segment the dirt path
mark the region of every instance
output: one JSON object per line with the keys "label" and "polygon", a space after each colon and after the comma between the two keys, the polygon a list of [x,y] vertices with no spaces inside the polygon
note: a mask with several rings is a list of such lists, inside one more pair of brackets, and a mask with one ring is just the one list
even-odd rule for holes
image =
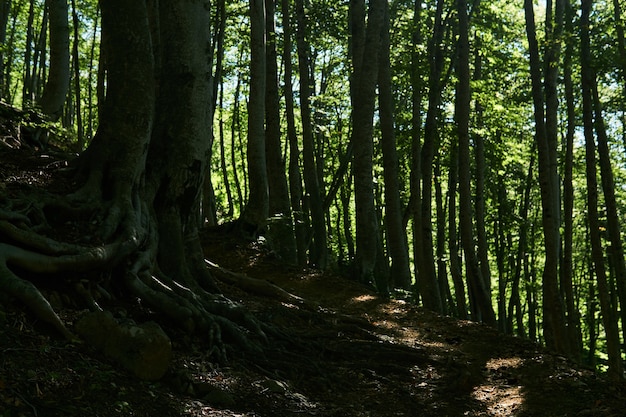
{"label": "dirt path", "polygon": [[[316,390],[314,384],[304,384],[305,391],[312,393],[319,402],[340,410],[336,415],[375,416],[398,415],[443,416],[532,416],[623,415],[622,406],[626,391],[624,386],[615,386],[598,377],[588,369],[575,365],[562,357],[550,354],[529,341],[503,335],[486,326],[439,316],[416,307],[409,301],[398,299],[384,300],[365,287],[331,274],[322,275],[314,271],[295,271],[284,267],[260,251],[215,234],[207,239],[209,256],[224,260],[229,268],[270,281],[291,292],[321,306],[316,313],[295,308],[277,307],[262,303],[259,312],[267,308],[284,310],[271,314],[275,323],[296,332],[301,339],[310,341],[308,356],[315,357],[322,378],[331,384],[328,390]],[[237,253],[237,257],[229,257],[226,253]],[[322,415],[334,415],[328,409]]]}

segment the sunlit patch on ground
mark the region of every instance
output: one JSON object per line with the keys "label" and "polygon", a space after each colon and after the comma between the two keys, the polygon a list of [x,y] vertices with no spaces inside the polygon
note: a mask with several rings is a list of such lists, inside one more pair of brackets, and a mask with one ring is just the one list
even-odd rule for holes
{"label": "sunlit patch on ground", "polygon": [[476,387],[472,395],[474,399],[480,401],[488,412],[490,416],[509,416],[513,415],[520,410],[524,402],[524,396],[522,392],[522,387],[518,386],[494,385],[481,385]]}
{"label": "sunlit patch on ground", "polygon": [[495,358],[491,359],[486,363],[485,367],[490,370],[498,370],[504,367],[509,368],[515,368],[521,366],[523,362],[521,358],[517,357],[512,357],[508,358]]}
{"label": "sunlit patch on ground", "polygon": [[375,300],[377,297],[373,295],[368,294],[364,294],[356,297],[353,297],[349,302],[349,304],[354,304],[358,303],[369,302]]}
{"label": "sunlit patch on ground", "polygon": [[492,384],[485,384],[475,387],[472,397],[484,404],[490,415],[495,416],[509,416],[520,410],[524,402],[524,395],[522,391],[522,386],[518,385],[516,380],[509,377],[514,369],[519,368],[524,362],[520,357],[510,357],[506,358],[493,358],[487,361],[485,368],[496,377],[497,380],[502,382],[496,385]]}

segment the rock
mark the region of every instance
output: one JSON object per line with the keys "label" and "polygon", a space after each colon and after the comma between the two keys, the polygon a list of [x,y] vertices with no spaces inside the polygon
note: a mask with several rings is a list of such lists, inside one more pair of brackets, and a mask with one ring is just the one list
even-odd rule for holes
{"label": "rock", "polygon": [[219,407],[231,407],[237,404],[231,394],[220,388],[215,387],[203,395],[203,398],[212,405]]}
{"label": "rock", "polygon": [[153,322],[147,322],[139,325],[132,323],[118,323],[109,312],[95,312],[84,315],[76,324],[76,331],[84,340],[127,369],[140,379],[149,380],[158,380],[165,374],[171,361],[171,341],[159,325]]}
{"label": "rock", "polygon": [[273,393],[284,394],[288,391],[288,385],[284,382],[271,379],[263,381],[260,385],[263,389],[269,391]]}

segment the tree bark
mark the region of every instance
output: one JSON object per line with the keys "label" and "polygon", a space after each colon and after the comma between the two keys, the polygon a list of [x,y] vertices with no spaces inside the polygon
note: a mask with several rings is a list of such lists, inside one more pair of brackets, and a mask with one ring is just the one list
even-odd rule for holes
{"label": "tree bark", "polygon": [[619,56],[619,63],[622,81],[623,97],[626,97],[626,38],[624,25],[624,21],[622,17],[622,10],[619,0],[613,0],[615,29],[616,30],[617,44]]}
{"label": "tree bark", "polygon": [[450,259],[450,271],[455,291],[455,299],[457,312],[457,316],[461,319],[468,319],[468,311],[465,292],[465,284],[463,280],[462,266],[459,251],[457,227],[457,202],[458,166],[458,142],[452,142],[449,155],[450,161],[448,175],[448,248]]}
{"label": "tree bark", "polygon": [[[7,27],[12,6],[12,0],[2,0],[0,3],[0,44],[4,46],[7,44]],[[10,85],[9,85],[5,70],[5,52],[4,49],[0,51],[0,99],[7,101],[7,98]]]}
{"label": "tree bark", "polygon": [[289,194],[284,161],[282,156],[281,133],[280,106],[276,44],[275,17],[275,0],[265,0],[266,10],[266,29],[267,37],[266,60],[266,72],[267,76],[265,109],[266,113],[266,153],[269,193],[269,210],[270,218],[268,226],[267,237],[271,247],[275,250],[279,257],[288,263],[293,264],[297,263],[297,251],[292,218]]}
{"label": "tree bark", "polygon": [[522,317],[522,312],[520,290],[520,281],[522,276],[522,272],[526,259],[528,248],[528,237],[530,220],[529,217],[529,211],[531,200],[531,191],[534,177],[533,173],[535,161],[534,153],[530,158],[523,194],[523,201],[519,208],[518,217],[521,223],[519,230],[519,236],[515,261],[515,267],[511,287],[511,295],[509,301],[507,319],[507,329],[513,332],[513,318],[515,315],[516,321],[516,334],[521,337],[525,337],[525,332]]}
{"label": "tree bark", "polygon": [[31,87],[32,86],[31,79],[32,54],[34,33],[34,15],[35,13],[34,8],[35,0],[30,0],[26,32],[26,44],[24,52],[24,69],[22,89],[22,98],[23,104],[29,104],[32,102],[33,98]]}
{"label": "tree bark", "polygon": [[290,203],[294,221],[297,253],[297,259],[298,265],[302,266],[306,265],[307,260],[306,247],[306,229],[305,218],[302,207],[302,181],[300,169],[300,153],[294,113],[294,100],[292,79],[293,71],[291,52],[292,46],[292,33],[290,17],[290,8],[288,0],[281,0],[281,7],[283,23],[283,32],[284,36],[283,43],[284,83],[285,111],[285,116],[287,127],[287,134],[289,149],[289,163],[288,168]]}
{"label": "tree bark", "polygon": [[422,63],[425,59],[419,51],[423,40],[421,29],[422,9],[422,4],[421,0],[415,0],[412,23],[414,28],[411,42],[412,48],[410,74],[410,80],[412,88],[411,101],[411,147],[410,198],[407,213],[403,222],[406,227],[410,218],[412,218],[412,232],[413,262],[415,270],[415,294],[418,299],[423,288],[421,283],[420,268],[424,263],[422,247],[423,235],[421,227],[422,210],[421,195],[421,146],[422,120],[421,116],[423,96]]}
{"label": "tree bark", "polygon": [[354,64],[353,82],[354,100],[352,107],[352,141],[354,145],[354,158],[353,162],[356,212],[356,260],[355,270],[358,280],[365,283],[371,283],[375,282],[374,269],[377,258],[378,244],[378,222],[374,205],[373,152],[373,121],[380,52],[380,35],[383,22],[384,10],[384,0],[375,0],[370,2],[365,41],[363,48],[363,56],[368,58]]}
{"label": "tree bark", "polygon": [[311,111],[309,100],[311,96],[311,81],[309,63],[310,48],[307,42],[308,25],[305,13],[303,0],[296,0],[297,29],[296,33],[300,81],[300,105],[302,128],[304,182],[311,209],[312,235],[313,246],[309,248],[309,260],[311,264],[321,269],[326,269],[328,261],[328,254],[325,217],[322,202],[322,194],[318,177],[315,150]]}
{"label": "tree bark", "polygon": [[593,0],[582,0],[581,16],[581,69],[584,131],[586,156],[587,206],[591,252],[597,283],[597,288],[605,331],[609,366],[608,371],[609,377],[614,380],[623,380],[623,371],[618,328],[618,321],[611,304],[610,295],[611,290],[608,283],[600,232],[600,225],[598,215],[598,191],[594,131],[594,96],[595,74],[591,66],[590,35],[589,36],[590,14]]}
{"label": "tree bark", "polygon": [[394,286],[405,289],[409,289],[411,282],[411,276],[408,253],[408,242],[405,228],[402,223],[402,210],[400,198],[400,184],[399,165],[397,149],[397,143],[394,132],[393,95],[391,82],[392,78],[390,58],[390,45],[389,32],[390,28],[389,5],[385,0],[384,23],[382,31],[382,39],[379,70],[379,107],[381,126],[385,190],[385,205],[387,236],[387,247],[392,260],[391,269],[391,279]]}
{"label": "tree bark", "polygon": [[471,94],[470,90],[469,49],[469,20],[466,0],[457,0],[457,10],[459,18],[459,31],[457,73],[458,80],[456,97],[455,116],[459,146],[459,199],[461,242],[464,249],[468,284],[468,288],[474,305],[470,306],[474,315],[474,320],[483,321],[494,328],[497,324],[489,290],[485,283],[476,253],[474,241],[471,196],[470,144],[469,131]]}
{"label": "tree bark", "polygon": [[428,108],[424,128],[424,141],[420,152],[421,184],[421,207],[418,213],[418,236],[420,240],[416,243],[419,252],[417,268],[419,274],[418,283],[424,306],[429,309],[438,312],[442,311],[442,302],[435,269],[433,249],[432,212],[432,166],[439,139],[438,115],[441,98],[441,79],[444,58],[441,44],[445,27],[443,20],[443,0],[438,0],[435,16],[433,37],[429,41],[428,49],[429,69],[429,79]]}
{"label": "tree bark", "polygon": [[573,264],[574,204],[574,183],[573,179],[574,157],[574,142],[577,118],[576,114],[574,90],[572,75],[572,64],[574,53],[574,29],[573,25],[574,11],[570,3],[566,2],[565,20],[566,48],[563,67],[564,67],[563,78],[565,93],[567,124],[565,139],[565,150],[563,176],[563,256],[561,275],[561,286],[565,295],[568,331],[574,360],[581,360],[582,340],[580,314],[575,305],[573,278],[574,271]]}
{"label": "tree bark", "polygon": [[[602,106],[598,92],[597,78],[593,75],[592,94],[594,117],[594,126],[598,143],[598,151],[601,176],[601,184],[603,192],[607,223],[607,230],[610,243],[609,252],[615,274],[615,281],[617,289],[617,294],[620,306],[626,306],[626,265],[624,255],[624,248],[621,235],[620,215],[618,211],[617,201],[615,193],[615,183],[609,148],[608,137],[602,111]],[[626,336],[626,308],[620,308],[620,316],[622,328],[622,341]],[[590,71],[594,72],[592,68]]]}
{"label": "tree bark", "polygon": [[[477,244],[477,256],[479,261],[482,277],[487,291],[491,293],[491,274],[489,260],[489,247],[485,225],[485,195],[486,191],[485,186],[486,165],[485,146],[485,136],[479,131],[484,128],[483,111],[483,104],[478,97],[475,101],[475,120],[477,131],[473,137],[474,145],[475,167],[475,194],[474,203],[475,221]],[[476,36],[476,40],[474,66],[474,80],[479,81],[483,79],[482,70],[482,59],[480,51],[480,38]],[[472,11],[478,7],[478,2],[474,2]]]}
{"label": "tree bark", "polygon": [[250,87],[248,111],[248,139],[247,152],[249,191],[248,201],[240,219],[242,232],[253,239],[265,228],[269,213],[269,198],[266,153],[265,120],[266,66],[266,57],[265,6],[264,0],[250,0],[251,61],[250,66]]}
{"label": "tree bark", "polygon": [[50,69],[47,82],[40,100],[40,105],[44,114],[54,121],[58,120],[62,114],[63,106],[69,89],[70,79],[70,56],[69,39],[68,6],[67,0],[47,0],[46,4],[49,14],[50,46]]}
{"label": "tree bark", "polygon": [[[538,167],[542,206],[542,222],[544,234],[545,262],[542,280],[544,301],[543,305],[544,315],[543,328],[547,346],[562,354],[569,354],[570,350],[558,281],[558,273],[560,242],[559,221],[559,186],[557,178],[553,141],[557,137],[548,136],[548,131],[544,106],[539,50],[536,34],[533,5],[532,0],[525,0],[526,29],[529,45],[532,91],[536,130],[535,135],[538,151]],[[553,50],[544,65],[559,65]],[[546,83],[552,81],[546,78]]]}

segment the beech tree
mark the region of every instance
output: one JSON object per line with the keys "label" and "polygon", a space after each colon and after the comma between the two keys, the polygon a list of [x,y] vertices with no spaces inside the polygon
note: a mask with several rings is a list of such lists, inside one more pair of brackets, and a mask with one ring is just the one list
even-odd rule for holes
{"label": "beech tree", "polygon": [[381,124],[381,145],[383,153],[383,162],[385,186],[385,199],[387,234],[387,245],[392,262],[390,279],[393,287],[408,289],[411,283],[411,276],[408,253],[408,244],[406,232],[402,224],[402,209],[400,197],[400,186],[397,142],[394,131],[392,76],[390,64],[390,17],[389,4],[385,1],[384,22],[381,35],[382,39],[380,49],[379,76],[379,101]]}
{"label": "beech tree", "polygon": [[352,141],[355,145],[354,156],[354,172],[356,215],[356,273],[359,280],[366,283],[374,283],[374,273],[379,241],[378,222],[374,204],[373,175],[373,123],[376,87],[378,77],[380,42],[380,36],[384,14],[384,8],[383,1],[377,0],[370,3],[369,10],[361,59],[354,62],[354,69],[353,80],[354,84],[353,123]]}
{"label": "beech tree", "polygon": [[476,251],[474,239],[471,200],[470,171],[470,140],[469,133],[471,97],[469,59],[470,55],[468,6],[466,0],[457,0],[457,8],[459,19],[459,35],[457,73],[458,79],[455,116],[457,128],[459,155],[459,181],[461,242],[464,250],[472,314],[473,318],[495,327],[496,323],[496,317],[494,313],[488,286],[485,281]]}
{"label": "beech tree", "polygon": [[[542,222],[544,234],[545,262],[542,280],[544,301],[543,305],[544,315],[544,334],[548,345],[558,351],[564,353],[570,353],[569,340],[566,334],[565,319],[558,282],[558,272],[560,240],[560,212],[559,187],[557,168],[556,141],[557,137],[556,124],[557,97],[555,84],[558,73],[560,42],[564,10],[562,1],[557,1],[557,11],[554,23],[550,20],[552,15],[550,10],[546,17],[548,34],[551,44],[547,47],[544,59],[545,73],[545,81],[542,83],[542,74],[538,43],[536,36],[535,18],[532,1],[524,0],[526,26],[529,48],[535,127],[535,139],[538,151],[538,163],[542,208]],[[549,30],[554,24],[559,32],[555,34]]]}
{"label": "beech tree", "polygon": [[317,167],[310,101],[311,93],[310,56],[310,48],[307,42],[308,30],[308,21],[305,13],[304,0],[295,0],[297,29],[296,34],[299,73],[300,79],[300,106],[302,127],[303,159],[303,177],[310,210],[312,227],[309,250],[309,260],[311,264],[323,269],[328,266],[328,254],[325,217],[322,202],[323,193],[321,189],[317,171]]}
{"label": "beech tree", "polygon": [[47,81],[40,100],[40,104],[43,112],[52,120],[58,120],[61,114],[69,88],[70,80],[70,56],[69,39],[68,6],[67,0],[46,0],[46,6],[49,14],[50,40],[50,70]]}
{"label": "beech tree", "polygon": [[[211,86],[207,42],[209,38],[209,14],[204,1],[162,1],[157,5],[144,1],[102,0],[103,50],[106,55],[106,97],[102,106],[101,123],[92,142],[76,162],[76,175],[80,185],[74,192],[60,200],[43,196],[27,211],[17,215],[2,210],[0,224],[4,238],[0,250],[0,284],[3,290],[20,300],[43,319],[51,323],[68,338],[74,338],[34,285],[16,274],[14,268],[41,274],[101,270],[111,271],[110,278],[128,294],[139,297],[152,308],[165,314],[188,330],[203,330],[220,351],[222,332],[227,333],[239,340],[242,348],[255,346],[246,340],[240,324],[251,330],[251,338],[265,339],[264,333],[254,319],[233,303],[216,293],[205,264],[199,238],[200,189],[206,172],[210,127],[208,118]],[[81,246],[46,237],[38,232],[47,214],[54,212],[57,220],[78,215],[97,219],[90,245]]]}
{"label": "beech tree", "polygon": [[[411,289],[415,302],[437,312],[493,323],[497,292],[497,321],[503,331],[543,342],[576,360],[587,346],[591,363],[607,349],[602,335],[611,333],[611,361],[617,361],[621,339],[612,326],[626,330],[626,288],[622,238],[625,176],[624,53],[623,3],[617,0],[588,2],[589,50],[580,58],[582,29],[572,3],[564,0],[541,2],[495,0],[477,10],[478,1],[280,1],[274,0],[197,2],[102,0],[102,16],[96,0],[0,1],[0,117],[23,119],[20,139],[49,130],[50,146],[83,152],[71,164],[71,195],[0,196],[1,289],[19,298],[70,337],[34,285],[27,280],[33,272],[90,276],[105,270],[106,282],[188,327],[207,330],[219,344],[218,327],[239,338],[244,332],[261,341],[265,328],[215,291],[198,242],[199,229],[238,220],[248,238],[263,236],[278,256],[298,263],[333,270],[377,285],[381,292]],[[52,231],[55,226],[91,220],[83,244],[69,244]],[[589,166],[584,165],[585,150],[576,137],[584,122],[592,127],[589,143]],[[602,193],[588,201],[585,169]],[[604,297],[601,315],[606,332],[599,332],[597,304]],[[534,10],[545,12],[545,23],[536,21]],[[217,115],[215,142],[211,131],[213,115]],[[83,295],[100,291],[91,282]]]}
{"label": "beech tree", "polygon": [[266,61],[265,4],[264,0],[250,0],[250,50],[251,54],[250,71],[250,91],[248,115],[248,129],[247,156],[249,176],[250,191],[247,204],[241,219],[244,232],[255,238],[265,226],[269,215],[269,197],[266,152],[265,127]]}

